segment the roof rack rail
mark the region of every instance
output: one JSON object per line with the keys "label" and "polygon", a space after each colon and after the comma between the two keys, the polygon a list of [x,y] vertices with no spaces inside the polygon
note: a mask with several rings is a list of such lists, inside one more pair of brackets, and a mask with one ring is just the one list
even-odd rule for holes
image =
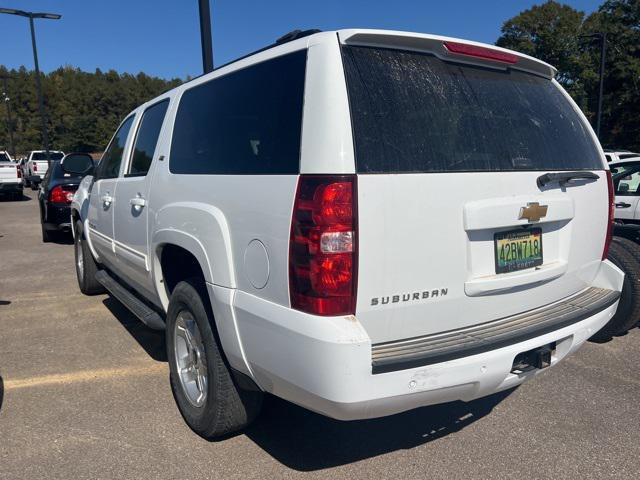
{"label": "roof rack rail", "polygon": [[301,30],[297,29],[292,31],[291,31],[280,37],[276,40],[275,44],[278,45],[292,41],[301,38],[312,35],[316,33],[319,33],[323,30],[317,29],[313,29]]}

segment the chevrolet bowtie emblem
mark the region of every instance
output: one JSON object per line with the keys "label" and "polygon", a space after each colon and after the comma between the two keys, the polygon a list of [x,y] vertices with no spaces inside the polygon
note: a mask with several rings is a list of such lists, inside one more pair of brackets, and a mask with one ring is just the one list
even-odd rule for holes
{"label": "chevrolet bowtie emblem", "polygon": [[530,222],[537,222],[542,218],[546,216],[548,207],[547,205],[541,205],[537,202],[533,202],[531,203],[527,203],[527,207],[521,207],[519,217],[519,219],[526,219]]}

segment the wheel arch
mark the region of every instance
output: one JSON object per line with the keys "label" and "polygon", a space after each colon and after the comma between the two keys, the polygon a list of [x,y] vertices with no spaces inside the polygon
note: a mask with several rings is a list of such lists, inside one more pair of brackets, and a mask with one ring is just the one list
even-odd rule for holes
{"label": "wheel arch", "polygon": [[236,280],[233,265],[233,259],[229,226],[225,216],[221,210],[214,206],[197,202],[178,202],[167,205],[158,210],[154,224],[160,227],[151,234],[150,250],[157,259],[164,244],[173,244],[190,252],[199,262],[207,282],[230,288],[236,288]]}
{"label": "wheel arch", "polygon": [[[223,279],[232,280],[231,272],[215,268],[225,262],[216,262],[207,251],[204,244],[194,236],[182,231],[168,229],[156,232],[154,236],[151,260],[152,264],[152,274],[155,288],[164,311],[168,312],[169,301],[172,288],[180,281],[194,276],[194,269],[189,266],[189,262],[195,262],[206,284],[207,299],[213,312],[213,322],[218,333],[222,349],[233,369],[254,379],[246,360],[238,333],[232,308],[232,301],[234,288],[219,285],[217,274],[221,275]],[[179,266],[180,273],[176,276],[166,269],[171,258]],[[170,259],[162,258],[168,249],[172,250]]]}

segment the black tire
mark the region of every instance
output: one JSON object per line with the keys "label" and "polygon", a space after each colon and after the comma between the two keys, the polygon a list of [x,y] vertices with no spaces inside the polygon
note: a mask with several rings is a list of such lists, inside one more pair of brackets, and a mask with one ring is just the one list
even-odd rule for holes
{"label": "black tire", "polygon": [[600,342],[610,340],[613,336],[624,334],[640,321],[640,258],[633,255],[628,249],[633,248],[627,242],[632,244],[636,247],[638,246],[629,240],[616,237],[611,244],[607,258],[625,273],[625,277],[620,299],[616,313],[602,329],[592,336],[592,340]]}
{"label": "black tire", "polygon": [[612,237],[612,242],[613,242],[618,244],[634,256],[639,263],[640,261],[640,245],[632,239],[625,237],[617,236]]}
{"label": "black tire", "polygon": [[43,223],[41,223],[42,241],[44,243],[48,243],[52,241],[53,240],[52,236],[52,232],[49,232],[45,227]]}
{"label": "black tire", "polygon": [[52,241],[53,237],[52,233],[45,228],[44,223],[45,222],[42,202],[39,202],[39,207],[41,222],[41,228],[42,242],[44,243],[48,243]]}
{"label": "black tire", "polygon": [[[86,295],[93,295],[105,293],[104,287],[95,279],[95,275],[98,270],[98,266],[87,243],[83,232],[82,223],[78,220],[75,225],[76,231],[74,242],[74,250],[75,268],[79,287],[82,293]],[[79,260],[81,254],[82,258],[81,267]]]}
{"label": "black tire", "polygon": [[[166,322],[166,335],[167,355],[170,368],[170,380],[175,399],[181,414],[191,429],[199,435],[208,439],[224,436],[244,428],[253,421],[260,411],[263,395],[261,391],[243,389],[239,387],[223,354],[215,327],[214,320],[204,282],[196,278],[178,282],[171,295]],[[207,371],[206,395],[201,406],[195,406],[189,398],[178,373],[178,361],[176,355],[175,339],[176,321],[184,312],[188,313],[198,327],[205,358]]]}

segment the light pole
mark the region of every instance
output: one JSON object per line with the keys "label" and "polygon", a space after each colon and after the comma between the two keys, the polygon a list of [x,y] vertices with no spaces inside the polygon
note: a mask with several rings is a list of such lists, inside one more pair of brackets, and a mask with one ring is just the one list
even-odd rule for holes
{"label": "light pole", "polygon": [[211,24],[209,0],[199,0],[199,10],[200,24],[201,42],[203,66],[203,73],[210,73],[213,69],[213,60],[212,41]]}
{"label": "light pole", "polygon": [[10,107],[9,103],[10,99],[8,95],[8,83],[7,81],[9,77],[4,75],[0,77],[3,81],[3,86],[2,99],[4,102],[6,107],[7,121],[7,128],[9,140],[9,147],[10,153],[14,159],[15,157],[15,148],[13,139],[12,126],[12,120]]}
{"label": "light pole", "polygon": [[600,40],[600,57],[599,80],[599,88],[597,109],[596,118],[596,133],[599,140],[600,138],[601,121],[603,97],[604,77],[607,41],[606,32],[597,32],[592,34],[582,35],[579,37],[588,38],[596,38]]}
{"label": "light pole", "polygon": [[42,92],[39,67],[36,44],[35,34],[34,19],[48,19],[57,20],[61,18],[61,15],[49,13],[36,13],[13,9],[0,8],[0,14],[7,14],[25,17],[29,19],[34,60],[35,68],[37,94],[42,125],[42,136],[44,149],[46,153],[47,161],[50,164],[49,144],[48,137],[46,116]]}

